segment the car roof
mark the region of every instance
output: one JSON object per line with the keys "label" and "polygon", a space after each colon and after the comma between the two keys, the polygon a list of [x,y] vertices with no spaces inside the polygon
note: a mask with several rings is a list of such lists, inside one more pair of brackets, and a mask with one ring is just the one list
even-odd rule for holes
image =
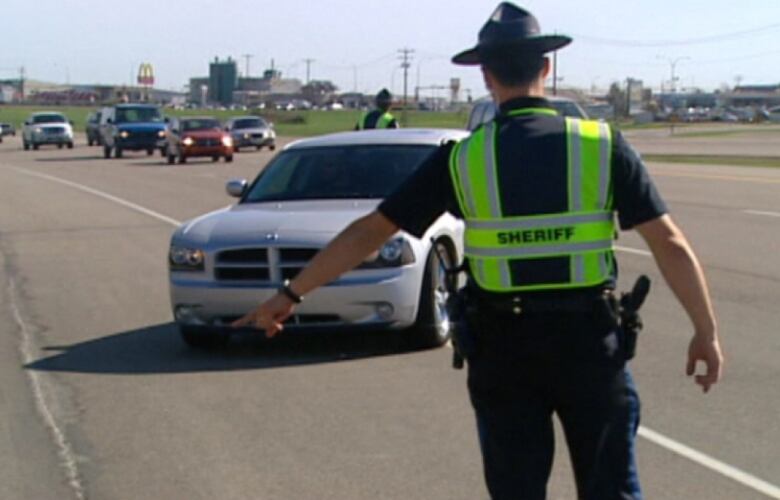
{"label": "car roof", "polygon": [[210,120],[219,121],[218,119],[212,116],[182,116],[177,118],[181,121],[194,120]]}
{"label": "car roof", "polygon": [[38,111],[40,112],[35,112],[30,115],[31,116],[50,115],[54,115],[65,116],[63,113],[55,111]]}
{"label": "car roof", "polygon": [[467,131],[451,129],[440,129],[410,128],[408,129],[379,129],[344,132],[330,134],[299,140],[289,144],[284,148],[285,150],[335,146],[372,145],[439,145],[451,140],[457,141],[469,136]]}
{"label": "car roof", "polygon": [[251,119],[261,119],[265,120],[262,117],[254,115],[241,115],[237,116],[233,116],[229,119],[234,121],[236,120]]}

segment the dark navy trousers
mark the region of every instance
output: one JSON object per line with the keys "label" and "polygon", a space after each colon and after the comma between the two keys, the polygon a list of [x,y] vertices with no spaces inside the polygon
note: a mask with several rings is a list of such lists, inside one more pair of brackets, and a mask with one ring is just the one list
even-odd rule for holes
{"label": "dark navy trousers", "polygon": [[639,399],[621,350],[621,333],[593,313],[498,314],[482,310],[471,322],[479,338],[480,352],[469,364],[468,384],[471,401],[475,411],[487,487],[493,500],[543,500],[546,496],[546,485],[551,471],[554,449],[553,414],[557,414],[564,429],[580,500],[640,500],[641,494],[634,456],[634,441],[639,422]]}

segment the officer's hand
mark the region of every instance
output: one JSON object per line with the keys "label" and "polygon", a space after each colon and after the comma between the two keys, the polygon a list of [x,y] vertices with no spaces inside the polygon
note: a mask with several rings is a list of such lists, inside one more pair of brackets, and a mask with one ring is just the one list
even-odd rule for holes
{"label": "officer's hand", "polygon": [[280,294],[276,294],[272,298],[261,304],[252,311],[230,324],[235,328],[247,326],[259,329],[265,329],[266,337],[272,337],[283,330],[283,322],[292,314],[294,307],[294,303],[287,297]]}
{"label": "officer's hand", "polygon": [[721,376],[723,361],[723,357],[717,335],[706,335],[696,333],[692,339],[689,346],[686,372],[689,377],[695,374],[697,362],[702,361],[706,367],[706,373],[702,375],[695,375],[695,382],[702,386],[703,392],[707,393],[711,386],[717,382]]}

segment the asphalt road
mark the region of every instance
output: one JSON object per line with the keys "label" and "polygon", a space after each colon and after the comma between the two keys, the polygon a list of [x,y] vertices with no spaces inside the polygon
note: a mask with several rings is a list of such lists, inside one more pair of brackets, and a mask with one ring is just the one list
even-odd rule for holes
{"label": "asphalt road", "polygon": [[[406,352],[391,334],[282,337],[273,342],[244,337],[222,353],[195,352],[182,345],[173,326],[167,293],[166,251],[174,223],[232,203],[223,186],[228,177],[253,177],[271,156],[267,151],[240,153],[233,164],[192,161],[186,165],[166,166],[159,157],[128,154],[124,159],[103,160],[98,149],[80,145],[74,150],[21,151],[19,141],[9,137],[0,146],[0,424],[0,499],[21,499],[472,499],[487,498],[481,476],[478,446],[463,373],[449,369],[450,349]],[[626,233],[620,241],[621,282],[624,288],[640,273],[650,274],[655,284],[645,310],[646,327],[633,367],[643,400],[642,437],[638,442],[639,466],[647,499],[780,499],[780,371],[779,302],[780,170],[750,168],[652,164],[651,169],[676,218],[688,234],[707,269],[728,357],[723,381],[706,396],[683,374],[690,325],[635,235]],[[565,445],[560,438],[548,498],[575,499]]]}

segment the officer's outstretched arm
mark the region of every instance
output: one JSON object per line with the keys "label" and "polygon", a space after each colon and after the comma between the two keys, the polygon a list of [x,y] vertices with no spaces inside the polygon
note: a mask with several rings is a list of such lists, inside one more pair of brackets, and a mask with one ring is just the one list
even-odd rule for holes
{"label": "officer's outstretched arm", "polygon": [[720,346],[716,321],[703,270],[690,245],[682,232],[667,214],[653,220],[636,226],[637,230],[647,243],[666,281],[677,297],[691,319],[695,330],[689,348],[686,372],[689,376],[694,375],[697,361],[703,361],[706,366],[706,373],[695,377],[696,383],[702,386],[705,393],[721,376],[723,357]]}
{"label": "officer's outstretched arm", "polygon": [[[342,274],[363,262],[367,256],[381,247],[400,228],[378,211],[374,212],[355,221],[334,238],[295,278],[289,285],[294,294],[303,296],[316,288],[334,280]],[[266,335],[270,337],[282,330],[282,324],[293,312],[294,302],[287,296],[279,293],[232,324],[233,327],[250,326],[266,330]]]}

